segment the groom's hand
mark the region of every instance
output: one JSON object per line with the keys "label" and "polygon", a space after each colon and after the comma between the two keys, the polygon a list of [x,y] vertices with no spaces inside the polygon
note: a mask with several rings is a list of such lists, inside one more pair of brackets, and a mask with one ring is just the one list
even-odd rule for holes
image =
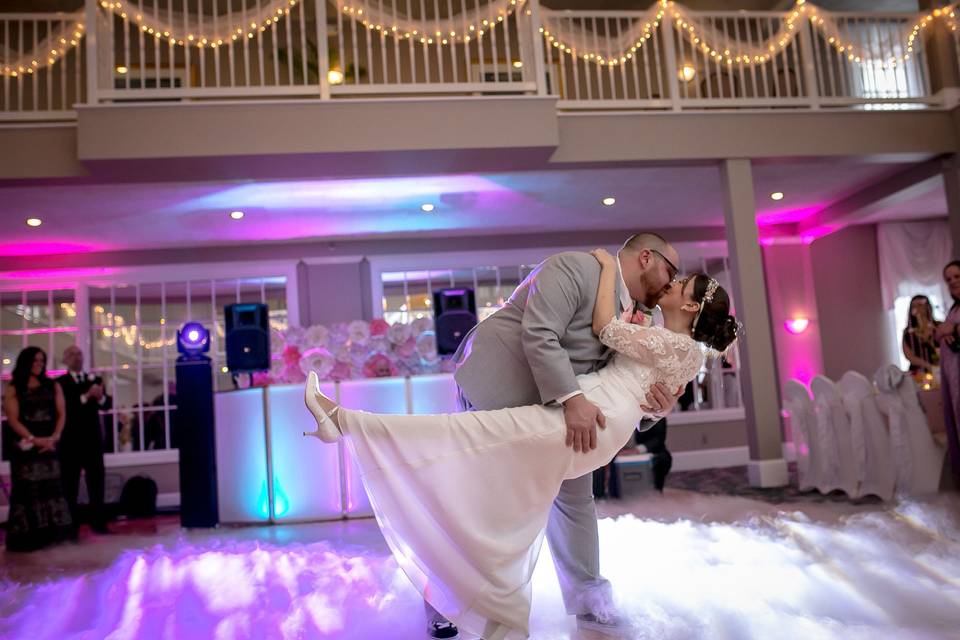
{"label": "groom's hand", "polygon": [[599,424],[601,428],[605,428],[605,417],[599,408],[586,399],[581,393],[570,398],[563,403],[564,416],[566,427],[566,446],[572,446],[575,452],[585,452],[597,447],[597,425]]}

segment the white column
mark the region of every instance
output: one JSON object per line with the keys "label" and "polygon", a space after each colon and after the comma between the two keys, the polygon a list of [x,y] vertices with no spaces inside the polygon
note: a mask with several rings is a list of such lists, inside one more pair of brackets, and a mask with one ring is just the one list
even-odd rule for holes
{"label": "white column", "polygon": [[765,487],[786,486],[789,481],[786,462],[783,456],[779,397],[776,367],[762,256],[759,243],[751,165],[749,159],[728,159],[721,162],[721,179],[724,198],[724,213],[736,314],[747,330],[740,341],[741,379],[749,446],[749,481],[752,486]]}

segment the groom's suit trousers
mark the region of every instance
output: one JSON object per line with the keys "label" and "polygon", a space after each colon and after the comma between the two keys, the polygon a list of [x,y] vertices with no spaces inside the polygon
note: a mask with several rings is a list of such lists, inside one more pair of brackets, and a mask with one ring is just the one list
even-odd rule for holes
{"label": "groom's suit trousers", "polygon": [[[546,535],[557,573],[567,614],[595,614],[608,610],[612,603],[612,588],[609,582],[600,575],[598,526],[592,483],[592,473],[580,477],[564,481],[553,504],[546,529]],[[458,387],[458,401],[462,411],[475,410],[463,391]]]}

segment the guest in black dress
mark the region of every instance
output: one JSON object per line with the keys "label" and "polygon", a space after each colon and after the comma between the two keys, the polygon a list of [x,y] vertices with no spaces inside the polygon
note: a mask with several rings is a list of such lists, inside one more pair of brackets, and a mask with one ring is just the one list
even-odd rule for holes
{"label": "guest in black dress", "polygon": [[939,355],[937,341],[935,335],[938,324],[933,317],[932,305],[927,297],[922,295],[917,295],[911,299],[907,325],[903,333],[902,346],[903,352],[910,364],[909,372],[915,376],[930,373],[939,365]]}
{"label": "guest in black dress", "polygon": [[73,532],[69,508],[62,489],[58,454],[56,448],[65,423],[65,404],[62,389],[46,373],[46,354],[38,347],[28,347],[18,355],[11,382],[4,394],[4,411],[17,442],[10,459],[12,487],[8,520],[6,526],[6,546],[9,551],[30,551],[70,538]]}

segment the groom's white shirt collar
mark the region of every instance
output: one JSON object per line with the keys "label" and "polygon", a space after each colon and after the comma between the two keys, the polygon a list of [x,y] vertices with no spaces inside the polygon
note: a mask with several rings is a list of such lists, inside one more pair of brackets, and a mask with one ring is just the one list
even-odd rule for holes
{"label": "groom's white shirt collar", "polygon": [[617,255],[618,273],[620,284],[619,294],[621,306],[624,311],[629,310],[632,312],[634,308],[634,303],[623,277],[622,268],[619,255]]}

